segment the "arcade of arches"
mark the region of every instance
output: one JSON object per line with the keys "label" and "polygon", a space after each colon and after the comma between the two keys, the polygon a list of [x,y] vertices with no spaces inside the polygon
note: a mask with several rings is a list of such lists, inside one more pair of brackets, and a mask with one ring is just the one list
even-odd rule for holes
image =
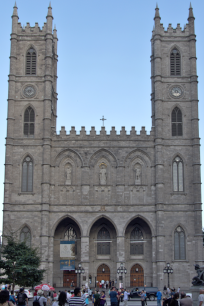
{"label": "arcade of arches", "polygon": [[[80,276],[80,283],[88,284],[91,287],[99,287],[100,283],[113,284],[117,284],[129,287],[146,285],[150,287],[153,283],[152,270],[152,234],[149,226],[142,218],[136,218],[129,223],[124,230],[124,236],[118,236],[116,228],[107,218],[103,217],[99,218],[90,228],[89,235],[86,239],[86,255],[81,250],[84,243],[80,228],[78,224],[73,219],[66,217],[57,225],[54,235],[54,251],[53,282],[54,286],[59,287],[66,287],[71,288],[79,285],[79,275],[76,274],[74,267],[64,268],[60,270],[62,257],[60,248],[62,240],[68,244],[74,241],[75,246],[74,251],[75,268],[81,263],[86,272]],[[117,270],[122,262],[127,270],[127,274],[122,275],[118,275]]]}

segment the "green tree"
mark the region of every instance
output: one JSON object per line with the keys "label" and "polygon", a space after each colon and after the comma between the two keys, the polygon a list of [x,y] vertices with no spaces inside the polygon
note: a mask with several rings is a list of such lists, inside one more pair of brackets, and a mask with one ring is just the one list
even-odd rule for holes
{"label": "green tree", "polygon": [[12,284],[14,290],[16,283],[20,286],[34,286],[42,281],[45,270],[39,268],[41,260],[38,254],[38,248],[28,247],[25,242],[16,242],[12,236],[10,236],[5,238],[7,239],[7,244],[3,245],[1,249],[0,270],[1,268],[0,279],[0,283],[5,283]]}

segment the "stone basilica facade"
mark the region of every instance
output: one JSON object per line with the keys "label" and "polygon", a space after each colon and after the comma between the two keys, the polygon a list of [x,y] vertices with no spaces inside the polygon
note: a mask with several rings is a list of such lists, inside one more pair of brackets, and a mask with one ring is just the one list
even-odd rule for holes
{"label": "stone basilica facade", "polygon": [[[42,267],[46,269],[44,280],[57,287],[68,287],[87,283],[91,287],[98,286],[101,280],[117,282],[117,287],[121,283],[127,287],[147,285],[162,288],[167,282],[167,276],[162,272],[168,261],[175,272],[170,277],[172,286],[189,287],[195,273],[194,264],[203,264],[203,254],[201,208],[200,147],[198,124],[198,107],[195,40],[193,11],[190,6],[188,21],[183,31],[179,24],[175,30],[170,24],[166,32],[160,22],[159,8],[155,9],[155,24],[151,39],[152,127],[150,134],[147,134],[144,126],[138,134],[133,126],[130,134],[126,134],[125,126],[117,135],[114,126],[108,135],[103,126],[98,136],[93,126],[89,134],[83,126],[78,135],[73,126],[68,134],[63,126],[60,133],[56,133],[57,94],[56,90],[57,74],[57,32],[53,26],[52,7],[48,8],[47,21],[41,30],[37,23],[32,28],[28,22],[25,28],[18,21],[17,7],[15,5],[12,18],[12,26],[9,83],[5,173],[4,219],[3,235],[12,231],[20,239],[33,246],[39,246],[42,260]],[[74,270],[80,263],[84,271],[79,277]],[[126,269],[126,274],[122,275],[116,271],[122,264]]]}

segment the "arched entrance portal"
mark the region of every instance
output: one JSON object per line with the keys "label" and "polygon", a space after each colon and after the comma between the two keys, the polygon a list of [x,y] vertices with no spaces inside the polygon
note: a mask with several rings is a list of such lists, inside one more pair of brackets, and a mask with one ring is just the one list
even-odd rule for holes
{"label": "arched entrance portal", "polygon": [[[54,235],[54,246],[53,255],[54,259],[53,272],[53,284],[56,287],[63,287],[72,289],[77,286],[77,275],[75,272],[75,266],[78,266],[81,260],[81,234],[80,229],[76,222],[70,218],[66,217],[60,222],[56,228]],[[64,249],[63,245],[67,245]]]}
{"label": "arched entrance portal", "polygon": [[[108,266],[104,264],[103,264],[99,266],[97,270],[97,286],[98,288],[102,280],[103,281],[106,283],[108,281],[109,283],[110,279],[110,270]],[[105,288],[104,285],[103,287]]]}
{"label": "arched entrance portal", "polygon": [[63,273],[63,287],[69,287],[74,289],[75,286],[76,288],[77,282],[77,273],[76,275],[75,270],[64,270]]}
{"label": "arched entrance portal", "polygon": [[131,268],[130,275],[130,287],[137,287],[144,286],[144,271],[142,267],[138,264],[136,264]]}

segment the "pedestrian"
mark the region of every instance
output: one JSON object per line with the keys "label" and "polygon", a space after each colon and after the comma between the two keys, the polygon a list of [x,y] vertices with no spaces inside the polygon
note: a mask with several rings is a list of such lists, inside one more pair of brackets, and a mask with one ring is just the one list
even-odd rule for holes
{"label": "pedestrian", "polygon": [[52,306],[58,306],[58,297],[55,297],[53,298],[54,300],[52,304]]}
{"label": "pedestrian", "polygon": [[44,302],[46,305],[47,301],[47,298],[44,297],[44,292],[42,290],[38,290],[37,295],[38,296],[34,296],[33,302],[36,301],[38,301],[40,305],[40,306],[44,306]]}
{"label": "pedestrian", "polygon": [[100,293],[99,295],[98,290],[96,290],[94,294],[94,306],[99,306],[100,304]]}
{"label": "pedestrian", "polygon": [[9,297],[9,301],[11,301],[15,306],[17,301],[17,300],[14,294],[14,292],[15,291],[11,290],[11,295]]}
{"label": "pedestrian", "polygon": [[13,306],[15,305],[11,302],[12,301],[8,302],[9,300],[9,291],[5,290],[1,290],[0,295],[0,306],[6,306],[4,305]]}
{"label": "pedestrian", "polygon": [[142,289],[141,294],[137,294],[141,297],[141,306],[144,306],[145,304],[145,298],[144,289],[143,291]]}
{"label": "pedestrian", "polygon": [[192,306],[193,304],[193,302],[192,298],[186,296],[186,293],[183,292],[181,293],[180,306]]}
{"label": "pedestrian", "polygon": [[179,306],[178,301],[179,297],[179,293],[175,293],[173,296],[173,297],[170,302],[170,306]]}
{"label": "pedestrian", "polygon": [[200,306],[202,306],[204,299],[204,290],[200,290],[200,292],[198,293],[200,293],[198,297],[199,305]]}
{"label": "pedestrian", "polygon": [[180,293],[180,287],[178,287],[177,292]]}
{"label": "pedestrian", "polygon": [[157,300],[157,306],[161,306],[161,302],[162,294],[160,290],[159,291],[158,290],[156,294]]}
{"label": "pedestrian", "polygon": [[128,298],[128,297],[130,294],[129,290],[126,290],[125,288],[124,295],[124,306],[127,306]]}
{"label": "pedestrian", "polygon": [[100,297],[100,306],[104,306],[105,302],[106,304],[106,298],[105,293],[106,292],[102,291]]}
{"label": "pedestrian", "polygon": [[19,306],[23,306],[27,305],[28,306],[28,298],[26,294],[24,292],[24,288],[20,288],[20,292],[18,293],[17,298],[18,302],[17,302]]}
{"label": "pedestrian", "polygon": [[114,286],[113,286],[111,291],[110,292],[109,297],[110,295],[110,298],[111,306],[118,306],[118,296]]}
{"label": "pedestrian", "polygon": [[69,305],[70,306],[86,306],[85,300],[81,297],[81,292],[80,288],[76,287],[74,290],[74,296],[70,298],[68,303]]}

